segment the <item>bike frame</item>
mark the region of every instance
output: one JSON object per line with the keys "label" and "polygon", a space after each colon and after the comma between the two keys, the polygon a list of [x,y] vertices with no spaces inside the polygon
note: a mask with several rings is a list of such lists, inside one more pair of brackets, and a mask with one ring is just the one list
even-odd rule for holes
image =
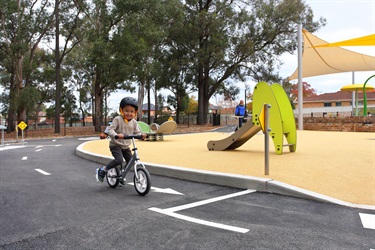
{"label": "bike frame", "polygon": [[137,147],[136,146],[134,137],[131,137],[133,147],[132,152],[133,150],[133,154],[131,158],[124,168],[124,172],[122,173],[122,177],[125,178],[127,174],[131,169],[132,166],[134,166],[134,175],[135,173],[137,180],[138,178],[138,172],[137,174],[138,165],[141,165],[141,167],[145,168],[144,164],[139,161],[140,159],[138,153]]}

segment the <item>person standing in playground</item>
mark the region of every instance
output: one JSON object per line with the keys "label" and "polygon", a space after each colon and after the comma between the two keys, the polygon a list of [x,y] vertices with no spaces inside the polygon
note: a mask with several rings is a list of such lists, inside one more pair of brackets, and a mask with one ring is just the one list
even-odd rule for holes
{"label": "person standing in playground", "polygon": [[[119,111],[121,115],[115,117],[112,122],[108,129],[107,133],[110,138],[109,147],[114,159],[105,166],[100,168],[96,169],[96,178],[98,182],[102,182],[108,170],[113,168],[119,165],[123,162],[123,157],[127,163],[131,159],[132,155],[130,148],[131,140],[125,140],[123,139],[125,135],[136,134],[141,134],[137,121],[134,118],[138,110],[138,103],[136,99],[131,97],[126,97],[121,100],[120,104]],[[125,185],[124,180],[120,179],[120,184]],[[147,136],[146,134],[142,134],[143,141]],[[116,135],[119,139],[114,139]]]}
{"label": "person standing in playground", "polygon": [[239,122],[238,127],[237,126],[236,131],[240,128],[241,128],[244,120],[244,118],[246,114],[246,108],[244,104],[244,101],[242,100],[240,100],[239,104],[236,106],[235,111],[235,116],[238,118]]}

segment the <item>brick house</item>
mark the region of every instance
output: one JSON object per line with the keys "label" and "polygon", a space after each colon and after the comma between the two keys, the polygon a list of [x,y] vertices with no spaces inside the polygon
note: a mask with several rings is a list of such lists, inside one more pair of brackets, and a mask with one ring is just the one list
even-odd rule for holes
{"label": "brick house", "polygon": [[[352,92],[340,91],[333,93],[327,93],[312,97],[303,97],[303,113],[304,117],[321,117],[326,116],[330,117],[339,116],[350,116],[355,115],[355,110],[353,110],[353,105],[355,107],[352,102]],[[367,105],[367,109],[370,113],[374,113],[375,103],[375,92],[371,91],[366,93]],[[363,93],[359,91],[358,96],[358,105],[359,115],[362,115],[363,105]],[[299,106],[298,105],[298,98],[294,102],[295,107]],[[294,111],[296,115],[299,110],[295,109]]]}

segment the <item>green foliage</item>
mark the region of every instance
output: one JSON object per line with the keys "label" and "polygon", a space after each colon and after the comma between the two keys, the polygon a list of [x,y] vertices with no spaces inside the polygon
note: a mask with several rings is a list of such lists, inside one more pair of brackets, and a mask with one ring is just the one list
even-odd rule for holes
{"label": "green foliage", "polygon": [[[198,113],[198,123],[203,124],[207,116],[209,99],[215,94],[222,94],[227,99],[235,100],[239,92],[238,82],[244,82],[250,79],[256,81],[281,82],[277,70],[280,63],[280,55],[286,52],[294,53],[296,46],[295,35],[299,22],[312,33],[325,23],[324,19],[314,20],[314,15],[310,7],[302,0],[216,0],[187,1],[171,0],[102,1],[77,0],[79,1],[60,1],[60,25],[61,35],[66,43],[59,48],[63,88],[61,102],[62,112],[68,120],[74,121],[79,108],[82,117],[90,113],[91,108],[95,109],[95,124],[100,130],[104,96],[119,89],[133,92],[137,88],[141,94],[144,90],[154,89],[155,97],[160,89],[169,89],[173,94],[168,99],[168,103],[176,109],[178,121],[179,112]],[[41,0],[22,0],[20,9],[15,0],[1,0],[0,47],[0,84],[7,90],[1,95],[2,112],[6,111],[11,114],[22,113],[23,108],[33,109],[27,101],[34,100],[37,106],[56,99],[55,48],[42,49],[39,42],[44,41],[48,44],[54,37],[54,28],[53,1]],[[198,91],[198,101],[187,96],[194,91]],[[20,87],[23,81],[26,88]],[[161,103],[156,106],[162,107]]]}

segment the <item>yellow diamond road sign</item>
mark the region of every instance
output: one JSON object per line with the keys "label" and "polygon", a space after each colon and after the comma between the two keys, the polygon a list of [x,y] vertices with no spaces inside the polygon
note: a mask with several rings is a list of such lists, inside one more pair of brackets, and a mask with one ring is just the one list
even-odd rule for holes
{"label": "yellow diamond road sign", "polygon": [[19,123],[18,126],[21,130],[24,130],[27,126],[27,124],[26,123],[22,121],[22,122]]}

